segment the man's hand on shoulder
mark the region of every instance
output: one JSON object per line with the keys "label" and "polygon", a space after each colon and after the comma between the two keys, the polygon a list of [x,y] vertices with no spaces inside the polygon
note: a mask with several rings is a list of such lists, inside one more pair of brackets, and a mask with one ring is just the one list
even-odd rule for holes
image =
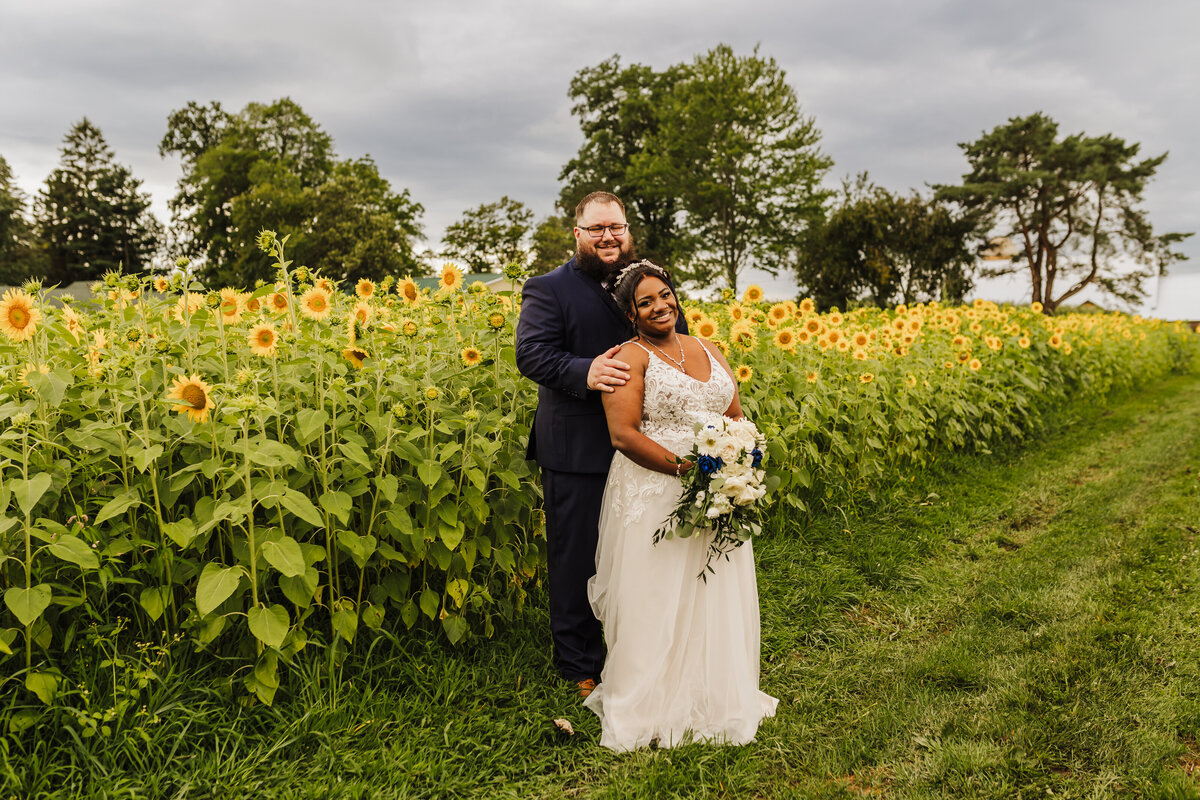
{"label": "man's hand on shoulder", "polygon": [[613,392],[615,386],[625,385],[629,378],[630,364],[613,358],[620,351],[622,345],[616,345],[598,356],[592,361],[587,374],[587,388],[591,390],[598,390],[606,392]]}

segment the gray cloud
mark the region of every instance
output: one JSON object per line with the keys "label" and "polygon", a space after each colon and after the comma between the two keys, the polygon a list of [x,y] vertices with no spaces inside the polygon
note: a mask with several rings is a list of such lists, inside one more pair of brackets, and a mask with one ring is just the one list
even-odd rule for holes
{"label": "gray cloud", "polygon": [[[161,215],[178,175],[178,164],[156,154],[168,112],[190,101],[220,100],[228,108],[290,95],[331,134],[343,156],[373,155],[384,174],[426,206],[425,229],[433,240],[465,209],[507,194],[546,214],[557,195],[557,173],[581,141],[565,91],[575,72],[613,54],[662,69],[726,41],[744,54],[756,46],[784,66],[805,108],[823,132],[823,149],[836,160],[830,181],[865,170],[893,190],[957,180],[967,167],[958,146],[1011,117],[1041,110],[1058,120],[1064,132],[1112,133],[1143,145],[1143,154],[1171,153],[1147,197],[1152,219],[1159,230],[1196,230],[1200,195],[1200,155],[1192,140],[1200,115],[1193,100],[1200,59],[1190,40],[1200,21],[1200,5],[1100,0],[1083,5],[1047,0],[998,3],[937,0],[838,2],[574,2],[469,0],[442,4],[276,2],[180,4],[78,1],[31,4],[5,11],[0,30],[0,151],[32,194],[57,161],[61,137],[82,115],[91,118],[154,196]],[[1200,243],[1190,241],[1191,268],[1200,269]]]}

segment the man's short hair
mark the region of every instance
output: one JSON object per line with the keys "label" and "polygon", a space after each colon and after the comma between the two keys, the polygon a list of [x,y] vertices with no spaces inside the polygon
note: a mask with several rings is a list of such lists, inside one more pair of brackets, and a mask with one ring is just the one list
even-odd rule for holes
{"label": "man's short hair", "polygon": [[575,213],[576,223],[582,217],[588,206],[599,203],[615,203],[620,207],[622,214],[626,213],[625,206],[623,202],[615,195],[609,192],[603,191],[597,191],[588,194],[579,202],[576,208]]}

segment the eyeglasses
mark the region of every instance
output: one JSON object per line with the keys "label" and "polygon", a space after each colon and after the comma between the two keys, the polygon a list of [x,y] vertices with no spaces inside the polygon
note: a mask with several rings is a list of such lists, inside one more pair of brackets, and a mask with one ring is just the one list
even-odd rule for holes
{"label": "eyeglasses", "polygon": [[585,231],[593,238],[601,238],[606,230],[610,230],[613,236],[620,236],[624,234],[629,227],[627,223],[619,223],[608,225],[597,225],[586,227],[580,229]]}

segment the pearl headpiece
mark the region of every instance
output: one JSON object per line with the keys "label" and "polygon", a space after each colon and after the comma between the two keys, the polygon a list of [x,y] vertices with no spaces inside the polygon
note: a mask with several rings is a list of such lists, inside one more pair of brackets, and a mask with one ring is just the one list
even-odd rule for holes
{"label": "pearl headpiece", "polygon": [[623,268],[616,276],[612,284],[614,291],[631,272],[640,267],[648,267],[660,274],[665,280],[667,277],[667,272],[661,267],[648,260],[644,259],[632,263]]}

